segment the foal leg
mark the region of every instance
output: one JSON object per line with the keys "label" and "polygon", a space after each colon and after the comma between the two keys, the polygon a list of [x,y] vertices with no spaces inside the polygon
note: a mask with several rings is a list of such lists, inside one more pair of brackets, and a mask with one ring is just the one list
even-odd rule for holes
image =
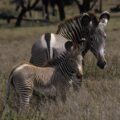
{"label": "foal leg", "polygon": [[19,112],[20,114],[28,112],[28,109],[31,95],[23,94],[25,95],[20,95],[20,105]]}
{"label": "foal leg", "polygon": [[30,88],[29,90],[27,85],[23,87],[25,88],[21,90],[23,91],[20,91],[20,107],[19,112],[21,113],[28,112],[28,110],[30,99],[32,95],[33,91],[32,87],[31,85],[31,90]]}
{"label": "foal leg", "polygon": [[60,86],[57,92],[57,96],[60,97],[61,100],[64,104],[66,101],[66,89],[64,85]]}
{"label": "foal leg", "polygon": [[82,76],[75,75],[72,79],[73,79],[72,85],[73,87],[74,92],[75,91],[79,91],[80,88],[82,84]]}

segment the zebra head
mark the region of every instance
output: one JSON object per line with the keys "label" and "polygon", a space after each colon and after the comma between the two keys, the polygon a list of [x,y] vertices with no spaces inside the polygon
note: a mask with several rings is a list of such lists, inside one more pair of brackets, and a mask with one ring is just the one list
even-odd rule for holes
{"label": "zebra head", "polygon": [[92,22],[90,23],[91,29],[92,27],[91,31],[89,43],[91,52],[95,55],[98,61],[97,64],[101,69],[104,69],[106,65],[105,52],[105,45],[106,37],[105,28],[110,17],[109,13],[105,11],[106,12],[104,12],[100,15],[99,22],[95,16],[92,16]]}
{"label": "zebra head", "polygon": [[73,70],[75,74],[76,74],[78,78],[82,78],[83,74],[83,65],[82,67],[83,63],[82,65],[83,60],[82,53],[84,50],[84,44],[86,41],[86,39],[85,38],[81,38],[80,43],[79,41],[79,45],[76,41],[71,42],[71,41],[66,42],[67,51],[69,60],[68,59],[69,63],[70,67],[71,65],[71,70]]}

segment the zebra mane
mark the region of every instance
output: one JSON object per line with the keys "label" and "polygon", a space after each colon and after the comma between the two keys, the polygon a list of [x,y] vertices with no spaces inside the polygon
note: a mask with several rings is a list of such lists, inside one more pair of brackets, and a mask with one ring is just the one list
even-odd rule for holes
{"label": "zebra mane", "polygon": [[82,22],[83,22],[82,19],[83,15],[78,15],[80,16],[77,16],[73,18],[71,18],[65,21],[58,25],[58,29],[56,33],[57,34],[61,35],[66,38],[72,41],[77,41],[75,42],[79,43],[81,38],[83,38],[89,34],[89,32],[88,27],[83,25]]}
{"label": "zebra mane", "polygon": [[[71,80],[71,76],[76,72],[75,70],[76,66],[72,67],[74,66],[71,66],[71,64],[70,59],[74,57],[71,55],[71,52],[65,51],[66,52],[62,52],[64,53],[54,59],[47,62],[46,66],[44,67],[51,67],[51,66],[55,68],[55,69],[60,71],[64,77],[68,79],[69,80]],[[74,60],[76,60],[75,58]]]}
{"label": "zebra mane", "polygon": [[77,38],[78,36],[78,32],[80,32],[80,29],[78,28],[82,28],[80,21],[80,20],[82,16],[76,16],[76,17],[68,19],[69,20],[66,20],[60,24],[58,25],[58,29],[56,33],[56,34],[60,34],[64,37],[68,39],[74,40],[72,39],[79,39]]}
{"label": "zebra mane", "polygon": [[71,23],[75,20],[80,19],[82,17],[79,15],[74,17],[73,17],[66,20],[65,20],[58,25],[58,29],[56,33],[60,32],[58,31],[64,26],[68,24],[66,23]]}
{"label": "zebra mane", "polygon": [[[73,40],[73,39],[78,40],[82,38],[84,35],[85,37],[85,33],[86,35],[88,31],[87,30],[83,25],[81,20],[83,16],[84,15],[78,15],[80,16],[76,16],[67,20],[64,21],[58,25],[58,28],[56,34],[59,34],[68,39]],[[88,12],[88,16],[89,15],[93,25],[96,27],[98,24],[99,23],[97,18],[95,14],[91,12]]]}
{"label": "zebra mane", "polygon": [[[79,16],[75,16],[66,20],[65,20],[58,25],[58,29],[56,33],[58,33],[61,28],[62,27],[64,27],[62,26],[68,23],[73,22],[75,20],[83,18],[82,17],[82,15],[77,15]],[[90,12],[88,12],[88,14],[91,18],[92,21],[96,20],[94,21],[97,22],[98,22],[97,18],[95,14],[96,13]]]}

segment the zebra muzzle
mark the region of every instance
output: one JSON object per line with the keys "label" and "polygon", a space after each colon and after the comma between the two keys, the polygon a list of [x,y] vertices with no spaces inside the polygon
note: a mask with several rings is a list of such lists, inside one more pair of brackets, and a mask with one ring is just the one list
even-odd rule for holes
{"label": "zebra muzzle", "polygon": [[103,61],[98,61],[97,64],[98,67],[102,69],[104,69],[106,66],[106,61],[101,62]]}

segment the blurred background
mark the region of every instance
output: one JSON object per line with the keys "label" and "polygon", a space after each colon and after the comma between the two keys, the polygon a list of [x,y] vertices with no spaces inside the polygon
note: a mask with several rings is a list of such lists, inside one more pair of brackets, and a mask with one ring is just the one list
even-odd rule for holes
{"label": "blurred background", "polygon": [[21,24],[37,23],[52,23],[60,21],[58,20],[63,20],[69,17],[72,17],[76,15],[84,12],[93,11],[96,13],[100,13],[105,10],[107,10],[111,12],[112,13],[119,13],[120,11],[120,1],[118,0],[0,0],[0,22],[1,26],[5,21],[8,26],[11,26],[7,24],[13,24],[16,26],[21,26]]}
{"label": "blurred background", "polygon": [[[120,0],[0,0],[0,120],[120,120]],[[19,118],[16,113],[13,106],[17,104],[14,99],[14,92],[11,92],[10,103],[10,107],[4,110],[4,100],[6,92],[6,82],[11,71],[14,66],[24,61],[29,61],[31,54],[31,48],[34,42],[39,39],[42,34],[47,32],[51,32],[55,33],[57,31],[57,27],[60,22],[85,12],[91,11],[95,13],[98,19],[101,13],[106,10],[110,12],[111,18],[105,30],[107,35],[106,46],[106,50],[107,67],[103,70],[99,69],[96,65],[96,60],[94,56],[89,52],[85,58],[85,62],[84,75],[83,82],[79,92],[76,93],[71,90],[67,98],[67,102],[63,105],[61,104],[57,106],[53,103],[40,104],[40,101],[33,98],[31,101],[31,104],[29,112],[23,118]]]}

